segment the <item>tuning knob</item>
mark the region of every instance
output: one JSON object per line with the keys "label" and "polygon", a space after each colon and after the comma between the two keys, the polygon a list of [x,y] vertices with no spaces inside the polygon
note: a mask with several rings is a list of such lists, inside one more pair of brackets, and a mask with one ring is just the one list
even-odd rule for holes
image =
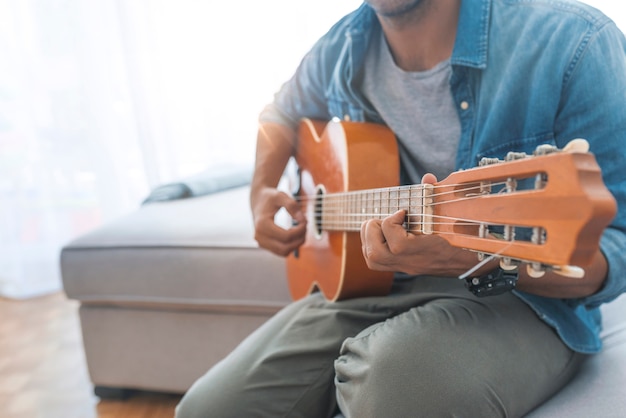
{"label": "tuning knob", "polygon": [[531,263],[526,266],[527,274],[532,278],[540,278],[544,276],[546,271],[542,268],[535,265],[537,263]]}
{"label": "tuning knob", "polygon": [[576,266],[561,266],[553,271],[555,272],[555,273],[566,277],[578,279],[582,279],[584,277],[585,273],[584,269],[581,268]]}
{"label": "tuning knob", "polygon": [[568,142],[568,144],[563,148],[563,152],[572,153],[587,153],[589,150],[589,144],[587,140],[580,138],[574,139]]}

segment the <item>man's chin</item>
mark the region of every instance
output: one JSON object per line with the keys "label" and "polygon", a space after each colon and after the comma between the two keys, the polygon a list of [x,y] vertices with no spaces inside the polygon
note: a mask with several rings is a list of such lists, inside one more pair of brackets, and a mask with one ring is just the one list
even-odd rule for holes
{"label": "man's chin", "polygon": [[389,18],[400,17],[408,13],[413,11],[420,6],[428,2],[427,1],[421,0],[365,0],[365,2],[371,6],[378,15]]}

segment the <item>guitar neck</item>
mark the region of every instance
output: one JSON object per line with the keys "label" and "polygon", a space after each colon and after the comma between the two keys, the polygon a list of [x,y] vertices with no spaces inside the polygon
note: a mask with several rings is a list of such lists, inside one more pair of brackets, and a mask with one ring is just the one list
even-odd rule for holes
{"label": "guitar neck", "polygon": [[432,233],[432,194],[433,186],[429,184],[416,184],[418,185],[400,186],[322,195],[316,203],[316,214],[321,220],[321,229],[328,231],[359,231],[363,222],[367,220],[376,219],[381,220],[400,210],[405,210],[407,214],[405,227],[410,232]]}

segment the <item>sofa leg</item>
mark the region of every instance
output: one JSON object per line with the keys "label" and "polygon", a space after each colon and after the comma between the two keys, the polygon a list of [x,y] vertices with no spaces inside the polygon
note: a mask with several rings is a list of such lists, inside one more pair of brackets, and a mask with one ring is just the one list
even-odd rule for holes
{"label": "sofa leg", "polygon": [[131,389],[113,387],[101,386],[94,386],[94,394],[101,399],[116,400],[126,400],[135,392]]}

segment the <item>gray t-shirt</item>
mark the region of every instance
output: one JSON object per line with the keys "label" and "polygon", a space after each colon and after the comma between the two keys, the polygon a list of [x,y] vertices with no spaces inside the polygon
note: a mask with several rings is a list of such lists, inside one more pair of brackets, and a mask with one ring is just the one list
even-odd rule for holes
{"label": "gray t-shirt", "polygon": [[430,172],[435,174],[440,181],[454,170],[456,153],[461,131],[459,119],[451,92],[449,82],[452,71],[450,62],[446,60],[430,70],[419,72],[407,72],[396,66],[383,34],[379,38],[372,41],[367,52],[363,82],[363,92],[398,139],[402,169],[402,182],[409,184],[419,183],[423,174]]}

